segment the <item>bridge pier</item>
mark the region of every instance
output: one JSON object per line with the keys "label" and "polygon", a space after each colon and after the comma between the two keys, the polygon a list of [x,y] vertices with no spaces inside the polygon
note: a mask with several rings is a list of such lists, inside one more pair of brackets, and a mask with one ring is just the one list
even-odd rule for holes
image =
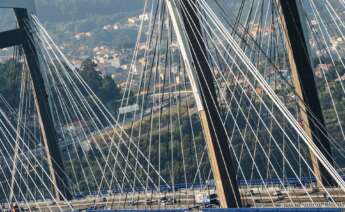
{"label": "bridge pier", "polygon": [[71,193],[69,192],[67,179],[65,173],[64,165],[61,157],[61,153],[58,144],[57,134],[54,125],[52,115],[49,104],[49,99],[45,89],[45,84],[43,79],[41,67],[39,63],[38,53],[34,44],[29,35],[25,29],[28,21],[30,24],[30,19],[26,9],[17,9],[16,7],[15,12],[19,27],[23,34],[22,46],[26,57],[34,87],[34,95],[42,136],[43,144],[46,154],[51,179],[53,184],[53,188],[56,200],[62,200],[64,197],[68,200],[72,198]]}
{"label": "bridge pier", "polygon": [[[216,186],[217,195],[222,208],[238,208],[242,207],[241,198],[237,182],[235,164],[228,142],[225,129],[219,113],[219,104],[217,100],[216,91],[214,84],[214,78],[211,69],[207,63],[206,48],[202,36],[202,32],[199,18],[194,5],[197,4],[197,0],[186,0],[180,1],[180,6],[173,0],[166,0],[166,2],[177,38],[188,76],[190,81],[197,106],[205,140],[207,147],[211,166]],[[179,20],[179,13],[183,20]]]}
{"label": "bridge pier", "polygon": [[70,200],[72,197],[69,191],[68,184],[61,155],[58,144],[57,134],[54,125],[52,115],[49,104],[48,96],[46,92],[37,50],[26,29],[29,22],[30,24],[30,19],[29,12],[32,13],[34,8],[34,4],[33,0],[5,0],[0,3],[0,8],[13,8],[16,16],[19,27],[18,29],[0,33],[0,48],[4,48],[21,45],[24,51],[31,76],[33,82],[35,102],[38,114],[43,143],[49,168],[50,177],[51,177],[53,193],[57,201],[65,199]]}
{"label": "bridge pier", "polygon": [[[305,131],[312,140],[315,145],[320,149],[324,156],[328,159],[331,164],[333,162],[330,143],[327,138],[327,132],[318,93],[315,82],[311,57],[309,53],[309,48],[308,39],[303,20],[303,14],[301,13],[302,5],[298,0],[277,0],[277,3],[280,15],[280,23],[284,31],[286,40],[285,44],[288,51],[289,62],[292,74],[292,78],[295,89],[295,91],[299,98],[299,108],[300,120]],[[316,178],[318,186],[322,185],[327,186],[334,186],[335,182],[327,170],[323,166],[314,154],[310,150],[310,156],[313,170]]]}

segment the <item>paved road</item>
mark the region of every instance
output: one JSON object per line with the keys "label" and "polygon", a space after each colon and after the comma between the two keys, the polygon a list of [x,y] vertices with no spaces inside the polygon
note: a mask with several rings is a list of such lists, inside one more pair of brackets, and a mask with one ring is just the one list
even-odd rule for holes
{"label": "paved road", "polygon": [[[84,211],[91,208],[102,209],[169,209],[190,208],[199,209],[205,207],[205,204],[195,201],[201,196],[208,195],[210,191],[201,189],[197,190],[184,189],[174,193],[154,193],[148,194],[142,193],[126,194],[108,195],[101,198],[98,198],[91,196],[78,200],[72,201],[69,203],[61,202],[57,203],[49,202],[43,202],[33,203],[29,205],[23,204],[19,207],[26,210],[54,211],[75,209],[74,210]],[[345,194],[339,189],[329,189],[329,194],[322,190],[308,189],[307,192],[302,189],[296,189],[292,188],[287,191],[282,191],[277,187],[272,187],[268,190],[260,188],[241,190],[242,199],[244,206],[251,207],[286,207],[290,208],[297,207],[345,207]],[[333,196],[336,204],[331,201],[329,195]]]}

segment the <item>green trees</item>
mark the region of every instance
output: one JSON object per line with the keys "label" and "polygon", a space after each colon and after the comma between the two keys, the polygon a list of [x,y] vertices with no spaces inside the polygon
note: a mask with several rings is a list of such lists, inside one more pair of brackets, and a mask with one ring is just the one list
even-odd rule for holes
{"label": "green trees", "polygon": [[[112,78],[108,77],[102,78],[96,70],[97,65],[90,59],[88,59],[83,62],[81,67],[79,71],[84,80],[93,91],[114,115],[117,111],[119,106],[118,102],[122,97],[121,92]],[[21,75],[20,68],[21,70],[21,64],[14,61],[10,60],[0,64],[0,92],[10,104],[14,108],[18,107],[18,103]],[[85,89],[80,89],[83,93],[87,99],[88,95]]]}
{"label": "green trees", "polygon": [[80,69],[80,73],[81,75],[85,81],[100,99],[107,107],[112,113],[116,113],[118,109],[119,105],[118,103],[122,96],[120,90],[117,86],[114,81],[111,77],[108,77],[102,78],[96,70],[97,64],[96,64],[90,59],[86,59],[82,64]]}
{"label": "green trees", "polygon": [[5,98],[9,103],[12,107],[17,107],[16,103],[18,103],[19,92],[20,86],[20,74],[19,70],[21,65],[13,60],[10,60],[6,62],[1,64],[0,65],[0,92]]}
{"label": "green trees", "polygon": [[95,64],[91,59],[87,59],[81,63],[80,73],[84,80],[95,93],[98,94],[98,88],[101,86],[102,82],[102,77],[98,74],[96,70],[97,64]]}

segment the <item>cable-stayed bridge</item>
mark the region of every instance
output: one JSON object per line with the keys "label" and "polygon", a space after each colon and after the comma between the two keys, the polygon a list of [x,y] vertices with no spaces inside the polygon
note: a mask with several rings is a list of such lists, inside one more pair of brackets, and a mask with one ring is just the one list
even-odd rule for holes
{"label": "cable-stayed bridge", "polygon": [[3,210],[49,211],[143,209],[201,209],[209,207],[238,208],[343,208],[345,200],[344,164],[345,124],[344,10],[345,0],[239,0],[231,2],[224,0],[144,0],[143,12],[136,42],[119,112],[113,115],[92,90],[93,84],[87,84],[81,75],[81,70],[72,65],[36,17],[34,0],[0,0],[0,8],[13,8],[18,28],[0,33],[0,49],[13,47],[13,57],[9,68],[19,84],[9,93],[0,93],[0,200]]}

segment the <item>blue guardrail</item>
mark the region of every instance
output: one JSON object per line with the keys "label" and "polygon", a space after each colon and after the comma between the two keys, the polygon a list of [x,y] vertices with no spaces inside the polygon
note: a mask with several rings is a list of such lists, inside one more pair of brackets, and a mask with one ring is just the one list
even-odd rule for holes
{"label": "blue guardrail", "polygon": [[282,209],[276,208],[244,208],[240,209],[203,209],[204,212],[345,212],[345,209],[333,208],[302,208],[296,209],[298,208],[280,208]]}
{"label": "blue guardrail", "polygon": [[185,212],[189,210],[183,209],[175,209],[167,210],[169,209],[153,210],[141,210],[137,209],[139,210],[86,210],[89,212]]}
{"label": "blue guardrail", "polygon": [[[242,208],[240,209],[204,209],[201,211],[206,212],[345,212],[345,209],[329,208]],[[164,209],[160,210],[88,210],[88,212],[187,212],[190,210],[182,209],[162,210]]]}

